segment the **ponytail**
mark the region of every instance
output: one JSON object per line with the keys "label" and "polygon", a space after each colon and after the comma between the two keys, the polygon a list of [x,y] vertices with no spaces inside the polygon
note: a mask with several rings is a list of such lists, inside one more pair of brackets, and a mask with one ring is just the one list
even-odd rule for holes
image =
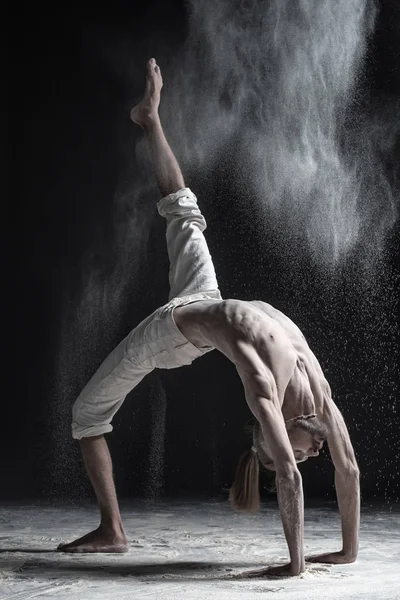
{"label": "ponytail", "polygon": [[256,512],[260,507],[259,478],[259,462],[257,453],[252,448],[241,455],[236,471],[234,481],[230,490],[229,499],[233,508],[240,511],[251,512]]}

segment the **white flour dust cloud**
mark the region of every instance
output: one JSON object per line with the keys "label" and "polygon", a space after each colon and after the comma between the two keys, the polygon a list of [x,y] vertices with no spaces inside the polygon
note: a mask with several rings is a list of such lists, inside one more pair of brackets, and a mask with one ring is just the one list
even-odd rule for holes
{"label": "white flour dust cloud", "polygon": [[[367,248],[371,263],[381,254],[386,237],[397,217],[396,198],[384,165],[400,129],[397,114],[387,105],[381,112],[369,102],[364,71],[377,14],[373,0],[192,0],[189,4],[189,31],[184,47],[164,69],[162,56],[158,59],[165,75],[161,114],[172,146],[187,169],[207,174],[221,157],[235,169],[231,180],[239,199],[242,190],[246,190],[245,202],[251,197],[260,215],[260,226],[268,236],[268,223],[284,221],[283,234],[289,242],[296,236],[306,239],[316,263],[328,268],[342,263],[351,252]],[[154,177],[150,170],[146,140],[139,138],[128,184],[115,195],[114,263],[107,269],[91,251],[82,260],[80,285],[72,291],[68,274],[65,289],[65,305],[60,326],[60,349],[55,359],[55,380],[49,417],[54,449],[52,461],[53,481],[74,481],[75,463],[70,460],[71,444],[70,434],[71,404],[116,339],[127,308],[134,306],[134,284],[140,281],[140,265],[145,261],[152,212],[143,211],[143,197],[151,194]],[[109,50],[109,66],[122,78],[127,57]],[[154,451],[150,458],[150,474],[156,487],[162,488],[162,469],[156,469],[158,457]],[[153,422],[152,437],[163,441],[164,417]],[[139,98],[144,82],[144,75],[137,75],[135,89]]]}
{"label": "white flour dust cloud", "polygon": [[159,377],[153,379],[152,385],[150,391],[148,401],[151,408],[151,421],[150,442],[148,452],[148,462],[144,490],[145,498],[150,501],[154,501],[163,494],[164,486],[165,439],[166,431],[166,421],[167,399],[166,393]]}
{"label": "white flour dust cloud", "polygon": [[390,153],[399,129],[399,117],[388,109],[379,114],[370,114],[363,75],[369,42],[373,33],[377,12],[374,2],[366,0],[198,0],[190,2],[189,36],[182,55],[176,61],[173,80],[167,79],[162,107],[176,147],[185,165],[207,171],[218,156],[227,156],[235,166],[238,194],[244,189],[248,189],[265,219],[285,217],[287,236],[292,233],[306,238],[316,262],[327,267],[335,265],[357,246],[367,240],[372,253],[380,254],[386,235],[396,220],[396,201],[381,158]]}

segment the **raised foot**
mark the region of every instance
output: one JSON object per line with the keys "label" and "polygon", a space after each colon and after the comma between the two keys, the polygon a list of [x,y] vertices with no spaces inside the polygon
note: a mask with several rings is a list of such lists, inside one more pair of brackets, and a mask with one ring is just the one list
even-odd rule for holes
{"label": "raised foot", "polygon": [[99,528],[70,543],[62,544],[58,546],[57,550],[62,552],[79,553],[124,553],[128,551],[128,545],[126,536],[123,532],[118,533],[100,526]]}
{"label": "raised foot", "polygon": [[160,101],[160,94],[163,83],[160,69],[153,57],[147,64],[147,71],[146,86],[144,96],[140,103],[139,103],[131,109],[130,116],[131,120],[143,128],[145,128],[153,123],[158,115],[158,109]]}

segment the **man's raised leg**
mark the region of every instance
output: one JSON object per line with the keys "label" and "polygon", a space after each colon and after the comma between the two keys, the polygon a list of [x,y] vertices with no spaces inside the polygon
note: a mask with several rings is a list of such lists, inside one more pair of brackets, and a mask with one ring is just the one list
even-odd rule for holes
{"label": "man's raised leg", "polygon": [[147,65],[147,78],[145,95],[142,101],[131,110],[131,119],[145,130],[151,148],[154,168],[159,188],[163,197],[158,204],[159,213],[166,218],[167,224],[166,236],[168,253],[170,261],[169,279],[170,283],[170,298],[202,292],[210,293],[215,299],[221,299],[212,259],[203,232],[206,227],[206,222],[198,207],[196,196],[185,185],[179,165],[165,137],[158,112],[161,88],[163,83],[160,70],[154,59],[150,59]]}
{"label": "man's raised leg", "polygon": [[145,95],[142,101],[132,109],[130,115],[132,120],[146,131],[152,154],[158,185],[163,196],[166,196],[179,190],[185,187],[183,176],[177,161],[165,137],[158,112],[160,100],[160,94],[163,83],[160,70],[154,59],[150,59],[147,64],[147,74]]}

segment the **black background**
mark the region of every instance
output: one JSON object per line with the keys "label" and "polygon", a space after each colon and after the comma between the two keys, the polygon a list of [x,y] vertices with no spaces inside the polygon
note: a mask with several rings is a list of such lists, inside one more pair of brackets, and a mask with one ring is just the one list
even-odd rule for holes
{"label": "black background", "polygon": [[[154,55],[167,73],[170,58],[181,50],[188,26],[185,3],[150,0],[144,7],[116,0],[105,7],[32,5],[17,17],[11,61],[10,137],[12,162],[11,189],[17,196],[16,253],[19,257],[17,269],[16,317],[17,321],[15,399],[5,399],[11,415],[2,432],[6,449],[2,463],[2,497],[80,499],[90,493],[76,443],[70,437],[70,408],[82,384],[120,338],[165,300],[168,292],[164,227],[151,201],[138,208],[143,212],[143,227],[151,228],[122,316],[114,327],[110,313],[96,315],[96,353],[70,356],[69,373],[70,388],[58,397],[55,388],[57,356],[62,343],[61,328],[66,304],[80,291],[82,258],[90,250],[105,278],[114,265],[112,199],[128,160],[133,173],[139,168],[132,150],[140,133],[129,123],[127,109],[142,90],[145,60]],[[218,200],[205,214],[209,224],[207,236],[224,297],[266,300],[288,314],[302,329],[330,381],[334,397],[347,422],[360,465],[364,499],[379,497],[386,502],[398,501],[400,446],[398,403],[397,232],[388,239],[385,254],[373,273],[364,278],[351,258],[335,276],[317,269],[301,249],[282,251],[284,223],[261,244],[261,233],[249,203],[248,213],[231,201],[229,156],[216,161],[211,177],[213,193]],[[243,428],[250,415],[234,367],[216,351],[178,371],[153,373],[130,395],[114,420],[114,431],[108,437],[114,463],[117,487],[121,496],[193,495],[219,497],[231,483],[238,455],[249,443]],[[396,0],[384,0],[381,9],[367,67],[368,84],[378,104],[382,95],[399,98],[399,17]],[[327,452],[302,467],[306,496],[331,497],[334,492],[332,467]],[[194,167],[187,182],[197,192],[203,182]]]}

